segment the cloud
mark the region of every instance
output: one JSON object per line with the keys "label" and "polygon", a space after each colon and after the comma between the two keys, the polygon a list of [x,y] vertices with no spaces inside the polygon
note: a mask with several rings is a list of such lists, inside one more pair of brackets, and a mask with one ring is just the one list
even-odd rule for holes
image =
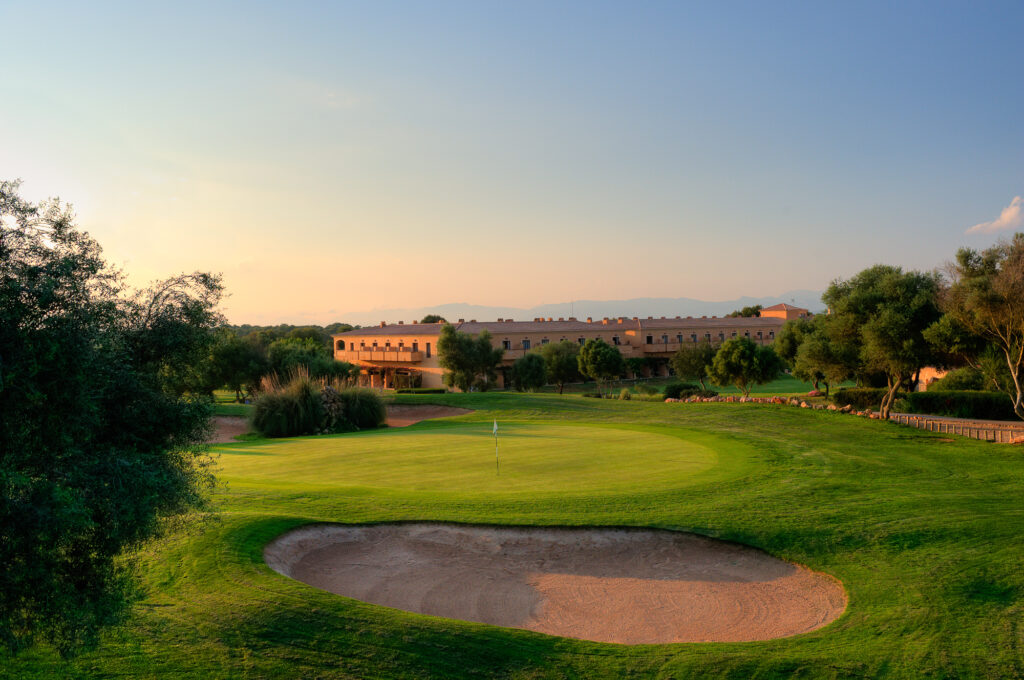
{"label": "cloud", "polygon": [[980,223],[973,226],[966,230],[967,234],[976,233],[989,233],[1018,227],[1024,224],[1024,214],[1021,196],[1015,196],[1008,207],[1002,210],[999,217],[993,221]]}

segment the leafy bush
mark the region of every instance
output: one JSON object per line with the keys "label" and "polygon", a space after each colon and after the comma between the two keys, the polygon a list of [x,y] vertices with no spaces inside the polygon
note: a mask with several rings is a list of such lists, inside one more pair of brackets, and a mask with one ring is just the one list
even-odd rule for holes
{"label": "leafy bush", "polygon": [[629,388],[624,388],[620,391],[619,396],[619,400],[631,400],[631,394]]}
{"label": "leafy bush", "polygon": [[833,394],[832,399],[835,404],[842,407],[843,406],[850,405],[859,410],[872,409],[878,409],[887,391],[886,388],[843,388],[838,390]]}
{"label": "leafy bush", "polygon": [[938,391],[980,391],[984,389],[984,377],[981,371],[969,366],[956,369],[949,372],[942,378],[935,381],[928,386],[927,391],[931,392]]}
{"label": "leafy bush", "polygon": [[1017,420],[1011,401],[1006,394],[999,392],[975,391],[946,391],[909,392],[898,402],[897,410],[913,413],[990,420]]}
{"label": "leafy bush", "polygon": [[395,390],[396,394],[443,394],[447,393],[447,389],[442,387],[434,388],[403,388]]}
{"label": "leafy bush", "polygon": [[681,398],[682,392],[687,392],[687,397],[695,391],[701,389],[699,385],[695,383],[679,382],[673,382],[665,385],[664,390],[664,398]]}

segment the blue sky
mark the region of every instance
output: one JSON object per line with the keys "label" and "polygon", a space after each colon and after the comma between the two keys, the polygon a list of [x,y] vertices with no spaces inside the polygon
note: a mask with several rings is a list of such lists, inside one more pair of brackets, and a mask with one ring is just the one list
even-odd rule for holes
{"label": "blue sky", "polygon": [[[820,288],[878,262],[931,270],[964,245],[982,248],[1018,228],[1024,181],[1024,64],[1019,48],[1024,18],[1023,3],[492,3],[170,3],[163,5],[6,2],[0,5],[0,97],[0,177],[22,177],[31,198],[56,194],[76,204],[80,222],[139,283],[187,269],[223,271],[231,296],[224,307],[234,322],[331,321],[352,310],[462,302],[525,307],[564,300],[678,296],[717,300]],[[1009,209],[1003,222],[967,235],[968,227],[995,220]]]}

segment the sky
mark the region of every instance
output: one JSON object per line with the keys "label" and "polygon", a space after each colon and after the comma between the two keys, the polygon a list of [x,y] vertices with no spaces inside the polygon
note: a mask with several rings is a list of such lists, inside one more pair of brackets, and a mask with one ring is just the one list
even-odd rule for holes
{"label": "sky", "polygon": [[821,288],[879,262],[928,271],[950,259],[961,245],[982,249],[1024,227],[1024,56],[1020,53],[1024,2],[451,2],[97,3],[0,0],[0,178],[21,178],[26,198],[57,196],[73,204],[81,224],[138,286],[186,270],[221,271],[229,294],[223,310],[234,323],[329,323],[352,311],[460,302],[521,307],[572,300],[681,296],[712,301]]}

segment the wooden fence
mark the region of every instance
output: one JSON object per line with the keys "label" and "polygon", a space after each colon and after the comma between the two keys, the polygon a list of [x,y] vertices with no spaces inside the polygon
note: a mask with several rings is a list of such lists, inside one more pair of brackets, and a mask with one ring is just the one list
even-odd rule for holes
{"label": "wooden fence", "polygon": [[923,416],[900,414],[893,414],[890,419],[901,424],[936,433],[951,434],[981,440],[1002,443],[1008,443],[1024,436],[1024,425],[1009,424],[1001,425],[942,419],[933,419]]}

